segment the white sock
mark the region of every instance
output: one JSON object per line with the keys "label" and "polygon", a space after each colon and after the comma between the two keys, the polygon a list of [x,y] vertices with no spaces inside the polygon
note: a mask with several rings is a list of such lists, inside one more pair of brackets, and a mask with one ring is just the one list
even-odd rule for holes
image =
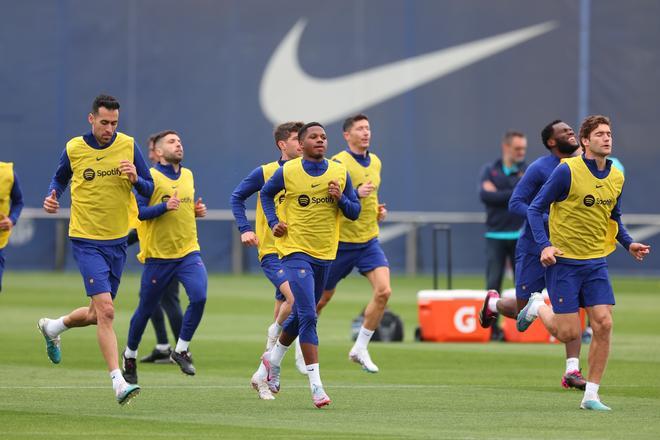
{"label": "white sock", "polygon": [[115,392],[119,392],[124,389],[126,385],[127,387],[127,383],[123,377],[123,376],[120,369],[116,369],[110,372],[110,376],[112,381],[112,385]]}
{"label": "white sock", "polygon": [[497,303],[499,300],[499,298],[490,298],[488,302],[488,310],[494,313],[499,313],[497,309]]}
{"label": "white sock", "polygon": [[47,322],[45,330],[49,337],[54,338],[68,329],[64,324],[63,319],[64,321],[64,316],[57,319],[51,320]]}
{"label": "white sock", "polygon": [[255,376],[261,379],[266,379],[267,375],[267,370],[263,362],[260,362],[260,364],[257,371],[255,372],[254,376]]}
{"label": "white sock", "polygon": [[306,365],[307,373],[310,385],[310,388],[313,392],[315,387],[322,388],[323,386],[320,377],[320,372],[319,363],[312,364]]}
{"label": "white sock", "polygon": [[357,351],[360,350],[366,349],[369,342],[371,338],[374,333],[374,330],[369,330],[362,326],[361,326],[360,330],[357,336],[353,349]]}
{"label": "white sock", "polygon": [[171,349],[171,347],[169,343],[165,343],[167,344],[156,344],[156,350],[163,352],[166,351],[170,351]]}
{"label": "white sock", "polygon": [[540,307],[546,303],[542,300],[536,300],[534,301],[533,301],[528,310],[529,310],[529,314],[533,316],[538,316],[538,311]]}
{"label": "white sock", "polygon": [[289,346],[286,346],[280,343],[279,339],[271,350],[270,355],[270,363],[277,367],[281,366],[281,363],[284,356],[289,348]]}
{"label": "white sock", "polygon": [[124,352],[124,356],[125,358],[129,358],[136,359],[138,354],[137,350],[131,350],[130,348],[126,347]]}
{"label": "white sock", "polygon": [[282,326],[280,325],[276,322],[273,322],[268,328],[268,336],[271,337],[277,337],[281,334],[282,330]]}
{"label": "white sock", "polygon": [[583,400],[585,401],[590,400],[599,400],[598,393],[599,388],[599,384],[598,384],[591,382],[587,382]]}
{"label": "white sock", "polygon": [[177,342],[175,350],[177,353],[181,353],[185,351],[188,351],[190,341],[185,341],[180,338],[179,338]]}
{"label": "white sock", "polygon": [[567,358],[566,361],[566,373],[568,373],[574,371],[579,370],[579,358]]}

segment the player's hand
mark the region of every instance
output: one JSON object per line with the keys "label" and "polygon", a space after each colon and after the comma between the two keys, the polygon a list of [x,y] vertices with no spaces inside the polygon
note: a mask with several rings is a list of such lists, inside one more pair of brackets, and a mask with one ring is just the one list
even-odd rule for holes
{"label": "player's hand", "polygon": [[556,260],[555,256],[560,256],[564,253],[558,248],[554,246],[548,246],[542,250],[540,260],[541,264],[546,267],[556,264]]}
{"label": "player's hand", "polygon": [[122,174],[126,175],[129,180],[132,184],[136,183],[138,179],[137,172],[134,164],[126,160],[121,160],[119,168]]}
{"label": "player's hand", "polygon": [[202,198],[200,197],[195,204],[194,208],[196,217],[205,217],[207,214],[207,209],[206,205],[202,202]]}
{"label": "player's hand", "polygon": [[387,214],[386,204],[379,204],[378,207],[377,221],[381,222],[386,218]]}
{"label": "player's hand", "polygon": [[341,197],[341,194],[339,185],[337,181],[333,180],[328,183],[328,194],[336,200],[334,201],[339,201]]}
{"label": "player's hand", "polygon": [[173,195],[167,200],[166,205],[167,210],[178,210],[178,209],[180,205],[180,201],[178,198],[178,191],[175,191]]}
{"label": "player's hand", "polygon": [[282,222],[278,222],[272,229],[273,235],[276,237],[280,237],[284,236],[287,232],[288,227],[286,223]]}
{"label": "player's hand", "polygon": [[52,190],[51,194],[44,199],[43,206],[44,209],[47,213],[56,214],[59,208],[59,203],[57,199],[57,195],[55,190]]}
{"label": "player's hand", "polygon": [[241,241],[243,245],[250,247],[250,246],[254,247],[258,246],[259,242],[258,238],[254,232],[252,231],[248,231],[241,234]]}
{"label": "player's hand", "polygon": [[10,218],[2,214],[0,214],[0,230],[7,231],[11,231],[13,224]]}
{"label": "player's hand", "polygon": [[636,260],[641,261],[650,253],[650,246],[645,244],[637,243],[631,243],[628,250],[629,252]]}
{"label": "player's hand", "polygon": [[369,181],[357,187],[357,192],[359,197],[361,198],[365,198],[369,196],[375,189],[376,188],[371,181]]}
{"label": "player's hand", "polygon": [[486,180],[482,182],[482,189],[488,192],[496,192],[497,190],[496,185],[495,187],[494,183],[489,180]]}

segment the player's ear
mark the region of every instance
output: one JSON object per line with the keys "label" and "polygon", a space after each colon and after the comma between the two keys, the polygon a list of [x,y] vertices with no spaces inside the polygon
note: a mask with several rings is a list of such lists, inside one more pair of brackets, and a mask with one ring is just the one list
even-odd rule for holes
{"label": "player's ear", "polygon": [[90,112],[88,115],[88,122],[91,124],[93,124],[94,121],[94,117],[93,113]]}

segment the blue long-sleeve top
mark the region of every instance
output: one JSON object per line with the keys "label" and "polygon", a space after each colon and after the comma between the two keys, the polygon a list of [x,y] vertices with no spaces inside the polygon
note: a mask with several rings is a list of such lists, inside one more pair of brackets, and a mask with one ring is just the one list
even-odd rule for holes
{"label": "blue long-sleeve top", "polygon": [[[150,198],[153,192],[154,186],[153,180],[149,171],[149,168],[142,155],[138,145],[134,141],[134,158],[133,162],[136,168],[138,178],[133,187],[140,195]],[[69,158],[65,147],[60,157],[58,166],[54,174],[48,189],[47,195],[49,195],[55,189],[57,198],[60,198],[62,194],[66,189],[73,175]],[[109,147],[115,141],[117,134],[115,133],[109,142],[101,146],[91,132],[83,135],[83,140],[91,147],[98,150],[102,150]],[[113,240],[100,240],[76,238],[74,240],[107,246],[116,245],[126,242],[126,237]]]}
{"label": "blue long-sleeve top", "polygon": [[[538,193],[552,172],[560,162],[560,158],[552,154],[539,158],[530,164],[525,173],[514,189],[509,202],[509,211],[525,219],[522,233],[519,238],[516,246],[518,252],[522,252],[535,255],[539,255],[541,251],[533,236],[531,228],[527,219],[527,214],[530,204]],[[543,213],[544,227],[547,233],[548,211]]]}
{"label": "blue long-sleeve top", "polygon": [[[263,168],[260,166],[253,170],[249,175],[242,180],[232,193],[230,199],[230,206],[237,225],[240,232],[243,233],[254,230],[247,219],[245,201],[255,193],[261,190],[265,183],[263,173]],[[280,159],[278,162],[281,167],[286,161]]]}
{"label": "blue long-sleeve top", "polygon": [[[149,197],[152,195],[154,186],[152,178],[149,171],[149,167],[143,157],[137,143],[134,143],[134,158],[133,162],[136,168],[137,176],[137,181],[133,186],[139,194]],[[69,158],[65,148],[60,156],[59,163],[48,189],[48,196],[54,188],[58,199],[65,190],[73,175]],[[91,132],[83,135],[84,142],[91,147],[98,150],[102,150],[109,147],[115,141],[117,134],[115,133],[109,142],[101,146]]]}
{"label": "blue long-sleeve top", "polygon": [[[138,207],[138,218],[142,221],[152,219],[164,214],[167,210],[166,201],[149,207],[151,196],[146,197],[138,193],[137,189],[134,191]],[[175,171],[173,165],[163,165],[157,162],[153,167],[170,179],[177,181],[181,174],[181,166],[178,171]]]}
{"label": "blue long-sleeve top", "polygon": [[[559,164],[551,174],[530,205],[527,216],[534,238],[541,250],[551,245],[544,225],[543,214],[548,211],[551,203],[565,200],[568,196],[571,184],[571,173],[567,164]],[[618,225],[618,232],[616,239],[627,250],[633,241],[621,220],[621,196],[620,194],[610,216]],[[594,176],[600,179],[608,177],[612,164],[610,160],[606,160],[606,166],[604,170],[598,170],[595,160],[586,159],[583,155],[582,158],[590,171]],[[604,257],[595,259],[583,260],[573,260],[556,257],[561,260],[578,264],[600,261],[604,261]]]}
{"label": "blue long-sleeve top", "polygon": [[24,206],[22,191],[20,185],[16,172],[14,170],[13,175],[13,185],[10,194],[10,200],[11,202],[9,211],[8,216],[14,225],[16,224]]}

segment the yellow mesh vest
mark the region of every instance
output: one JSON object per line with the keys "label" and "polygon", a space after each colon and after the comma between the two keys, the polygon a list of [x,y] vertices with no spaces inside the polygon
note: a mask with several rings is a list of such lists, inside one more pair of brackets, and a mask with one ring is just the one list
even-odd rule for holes
{"label": "yellow mesh vest", "polygon": [[287,234],[277,240],[276,245],[280,256],[286,256],[297,252],[301,252],[322,260],[334,260],[338,246],[339,232],[339,217],[343,215],[338,207],[337,203],[328,193],[328,183],[333,180],[339,182],[340,192],[344,190],[346,182],[346,170],[344,166],[333,161],[328,161],[328,168],[322,176],[312,177],[304,171],[301,157],[287,162],[283,166],[283,170],[285,187],[284,214],[288,228]]}
{"label": "yellow mesh vest", "polygon": [[551,243],[563,251],[562,257],[573,259],[588,259],[605,257],[615,250],[616,244],[615,238],[618,232],[618,226],[610,217],[613,209],[622,190],[624,179],[623,175],[616,167],[611,167],[609,175],[603,179],[596,178],[587,167],[582,157],[578,156],[564,160],[571,172],[571,186],[567,198],[560,202],[554,202],[550,208],[549,226]]}
{"label": "yellow mesh vest", "polygon": [[333,160],[337,160],[345,166],[350,176],[353,187],[356,189],[361,185],[371,181],[376,188],[368,197],[359,199],[361,204],[361,210],[359,219],[352,221],[342,216],[340,219],[340,232],[339,241],[353,243],[365,243],[379,235],[379,227],[377,218],[378,212],[378,191],[381,181],[381,161],[375,154],[369,153],[371,159],[369,167],[365,167],[358,163],[352,155],[346,151],[342,151],[333,157]]}
{"label": "yellow mesh vest", "polygon": [[[255,232],[259,240],[258,251],[258,257],[260,261],[265,255],[272,254],[277,254],[277,249],[275,243],[275,238],[264,214],[260,199],[260,191],[257,196],[255,227]],[[268,181],[280,166],[277,160],[262,166],[264,182]],[[284,191],[280,191],[274,199],[275,204],[278,217],[281,221],[286,221],[283,211],[281,208],[281,203],[284,199]]]}
{"label": "yellow mesh vest", "polygon": [[134,161],[134,139],[121,133],[117,133],[115,141],[108,147],[102,150],[95,149],[86,144],[82,137],[73,138],[65,145],[73,174],[71,182],[71,217],[69,227],[69,236],[73,238],[82,238],[98,240],[109,240],[125,237],[128,232],[129,207],[131,196],[132,185],[126,176],[122,175],[119,169],[120,160]]}
{"label": "yellow mesh vest", "polygon": [[[8,163],[0,162],[0,214],[5,217],[9,215],[10,209],[10,197],[14,182],[13,163]],[[11,231],[4,231],[0,230],[0,249],[4,248],[7,245]]]}
{"label": "yellow mesh vest", "polygon": [[154,191],[149,203],[149,207],[165,202],[176,192],[181,202],[178,210],[167,211],[162,215],[152,219],[142,221],[138,230],[141,250],[137,257],[143,263],[147,258],[170,259],[182,258],[192,252],[200,250],[198,242],[195,213],[194,209],[195,199],[194,181],[192,172],[186,168],[181,168],[180,177],[176,181],[169,178],[154,168],[150,169],[154,182]]}

